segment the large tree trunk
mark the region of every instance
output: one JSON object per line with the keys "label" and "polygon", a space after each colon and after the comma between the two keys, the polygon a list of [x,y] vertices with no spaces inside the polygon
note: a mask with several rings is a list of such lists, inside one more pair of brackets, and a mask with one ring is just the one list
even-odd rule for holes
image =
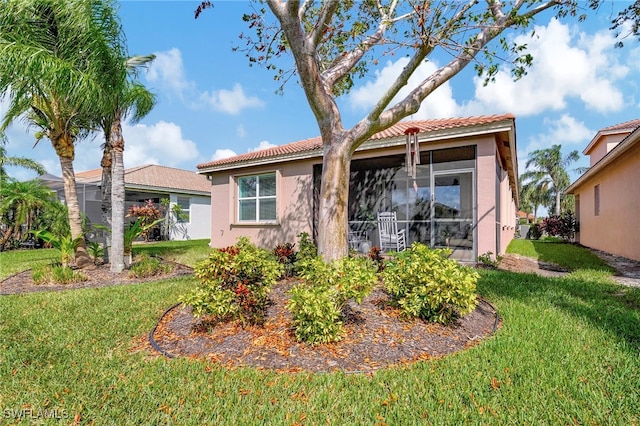
{"label": "large tree trunk", "polygon": [[112,218],[111,222],[112,230],[111,263],[111,272],[120,272],[125,268],[124,259],[124,227],[125,205],[125,189],[123,160],[124,142],[120,121],[116,119],[113,125],[111,134],[112,158],[112,192],[111,196],[112,212]]}
{"label": "large tree trunk", "polygon": [[83,234],[81,217],[77,193],[75,177],[73,166],[73,156],[65,156],[59,155],[64,186],[64,190],[69,220],[71,235],[72,239],[80,237],[79,243],[75,251],[75,264],[80,268],[84,268],[93,265],[87,252]]}
{"label": "large tree trunk", "polygon": [[105,147],[103,153],[103,157],[101,161],[102,173],[101,189],[102,197],[101,207],[102,213],[102,219],[103,223],[108,229],[105,233],[104,247],[103,254],[103,259],[105,264],[109,263],[110,259],[111,235],[110,231],[112,227],[112,209],[111,205],[112,181],[112,151],[110,141],[106,140]]}
{"label": "large tree trunk", "polygon": [[345,257],[348,253],[348,197],[351,153],[346,143],[340,143],[325,148],[323,159],[323,166],[320,195],[318,233],[318,254],[327,262]]}

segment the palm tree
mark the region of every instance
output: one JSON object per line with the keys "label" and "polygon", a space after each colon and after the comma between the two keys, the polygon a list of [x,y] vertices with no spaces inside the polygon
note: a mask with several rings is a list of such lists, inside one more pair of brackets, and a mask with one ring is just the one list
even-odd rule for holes
{"label": "palm tree", "polygon": [[524,183],[521,175],[519,184],[520,186],[520,200],[521,210],[522,210],[528,213],[533,213],[534,217],[534,224],[537,219],[537,212],[539,207],[551,205],[554,203],[554,198],[552,193],[547,190],[545,181],[537,185],[534,183]]}
{"label": "palm tree", "polygon": [[[567,156],[563,158],[561,152],[561,145],[554,145],[550,148],[537,150],[530,153],[526,165],[526,169],[532,168],[521,175],[521,179],[524,184],[522,188],[530,188],[529,190],[541,196],[545,193],[551,194],[555,200],[555,213],[559,215],[561,212],[561,198],[563,191],[570,185],[570,179],[566,168],[573,162],[577,161],[580,157],[577,150],[570,152]],[[540,203],[544,205],[544,199],[540,198]]]}
{"label": "palm tree", "polygon": [[121,272],[124,268],[124,227],[125,205],[125,190],[123,156],[125,142],[122,132],[122,121],[128,117],[133,122],[137,122],[149,113],[155,104],[155,96],[140,83],[130,80],[131,75],[135,75],[136,67],[145,65],[151,62],[155,57],[154,55],[132,57],[125,61],[127,73],[121,75],[123,79],[116,84],[110,86],[107,98],[110,102],[110,108],[103,116],[101,123],[105,137],[104,153],[102,162],[103,172],[103,212],[105,212],[105,197],[110,191],[111,216],[109,221],[112,230],[111,239],[111,272]]}
{"label": "palm tree", "polygon": [[[24,117],[29,124],[37,128],[36,137],[38,141],[45,137],[49,139],[60,161],[71,234],[74,239],[82,235],[81,217],[78,202],[73,165],[76,141],[89,134],[94,124],[92,120],[100,100],[100,86],[97,79],[105,68],[105,53],[110,47],[104,32],[116,18],[113,9],[105,6],[105,2],[98,0],[6,0],[0,10],[0,95],[6,95],[11,103],[0,128],[4,130],[19,117]],[[83,240],[76,250],[76,264],[80,267],[92,265]]]}
{"label": "palm tree", "polygon": [[46,172],[45,168],[39,163],[29,158],[23,157],[8,156],[6,148],[3,146],[7,144],[7,139],[4,133],[0,131],[0,181],[2,181],[8,177],[5,167],[9,166],[25,168],[34,171],[39,175],[45,174]]}
{"label": "palm tree", "polygon": [[0,219],[8,227],[0,238],[0,251],[2,251],[8,240],[12,238],[19,240],[23,237],[24,233],[22,227],[26,233],[32,229],[32,225],[38,210],[47,204],[57,201],[54,192],[39,180],[33,180],[22,182],[8,178],[0,188]]}

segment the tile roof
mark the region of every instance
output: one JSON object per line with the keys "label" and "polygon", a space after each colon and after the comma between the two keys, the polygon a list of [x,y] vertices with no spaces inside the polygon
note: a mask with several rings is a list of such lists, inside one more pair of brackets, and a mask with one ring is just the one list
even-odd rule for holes
{"label": "tile roof", "polygon": [[625,122],[607,127],[600,130],[599,132],[607,132],[621,130],[628,131],[630,132],[639,127],[640,127],[640,117],[639,119],[635,119]]}
{"label": "tile roof", "polygon": [[[516,117],[510,114],[505,114],[501,115],[497,115],[457,118],[435,119],[429,120],[407,121],[400,122],[382,131],[375,134],[369,138],[370,141],[394,138],[404,136],[404,131],[411,127],[419,127],[422,133],[459,128],[478,126],[495,123],[505,120],[512,120]],[[291,154],[299,154],[307,152],[320,151],[321,154],[322,144],[320,136],[270,148],[264,150],[256,151],[197,165],[200,170],[212,167],[216,167],[256,160],[274,158]]]}
{"label": "tile roof", "polygon": [[[157,165],[144,165],[131,168],[125,170],[125,185],[130,186],[134,186],[151,187],[168,190],[173,190],[177,192],[184,191],[194,191],[198,192],[209,193],[211,188],[209,183],[205,176],[199,174],[193,171],[180,169]],[[102,168],[76,173],[76,180],[79,182],[94,183],[99,183],[102,175]]]}

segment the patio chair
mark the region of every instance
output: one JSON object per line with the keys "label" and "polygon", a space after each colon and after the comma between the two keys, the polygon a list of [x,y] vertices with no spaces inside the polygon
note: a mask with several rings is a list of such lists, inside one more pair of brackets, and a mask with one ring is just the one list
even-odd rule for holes
{"label": "patio chair", "polygon": [[380,212],[377,214],[380,245],[381,251],[393,250],[398,252],[406,250],[406,241],[405,230],[403,229],[398,230],[396,216],[396,212]]}

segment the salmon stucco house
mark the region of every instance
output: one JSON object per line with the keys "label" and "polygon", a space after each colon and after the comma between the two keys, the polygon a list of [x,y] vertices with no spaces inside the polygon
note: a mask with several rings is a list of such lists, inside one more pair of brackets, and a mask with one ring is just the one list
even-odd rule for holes
{"label": "salmon stucco house", "polygon": [[640,191],[638,187],[640,180],[640,118],[601,129],[582,152],[590,157],[590,168],[565,191],[575,196],[576,215],[580,225],[580,230],[575,239],[585,246],[628,258],[640,261]]}
{"label": "salmon stucco house", "polygon": [[[417,241],[436,247],[450,247],[456,259],[473,261],[486,252],[503,253],[514,234],[518,199],[515,118],[509,114],[486,116],[401,122],[374,135],[354,153],[351,165],[348,214],[351,248],[363,252],[379,244],[377,212],[395,212],[399,230],[404,230],[407,245]],[[322,168],[322,141],[318,137],[198,165],[199,173],[205,174],[211,182],[211,246],[219,248],[234,244],[239,236],[246,236],[259,246],[271,248],[280,243],[295,242],[299,233],[306,232],[315,237],[323,230],[317,228],[319,186]],[[419,155],[407,156],[407,131],[416,137]],[[406,165],[410,157],[415,164],[415,175]]]}

